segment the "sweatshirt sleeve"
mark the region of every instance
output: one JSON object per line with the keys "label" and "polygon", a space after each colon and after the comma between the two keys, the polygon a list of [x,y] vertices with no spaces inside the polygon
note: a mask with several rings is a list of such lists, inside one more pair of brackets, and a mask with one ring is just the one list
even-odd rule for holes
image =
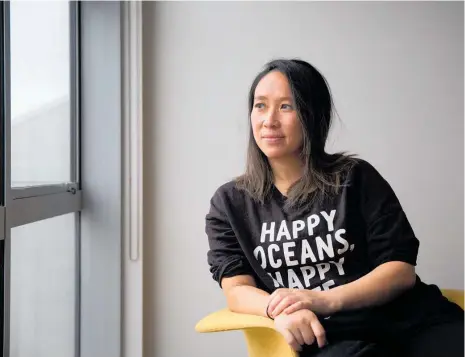
{"label": "sweatshirt sleeve", "polygon": [[209,246],[209,250],[207,254],[207,259],[213,279],[221,285],[222,278],[227,277],[232,277],[238,275],[252,275],[252,270],[242,250],[235,234],[228,220],[227,216],[224,212],[224,202],[219,191],[217,191],[210,201],[210,209],[206,217],[206,223],[205,230],[208,237]]}
{"label": "sweatshirt sleeve", "polygon": [[365,221],[366,232],[368,251],[369,257],[374,267],[390,261],[400,261],[408,263],[412,265],[416,265],[419,243],[400,203],[393,190],[389,184],[372,165],[366,162],[362,162],[361,187],[361,211]]}

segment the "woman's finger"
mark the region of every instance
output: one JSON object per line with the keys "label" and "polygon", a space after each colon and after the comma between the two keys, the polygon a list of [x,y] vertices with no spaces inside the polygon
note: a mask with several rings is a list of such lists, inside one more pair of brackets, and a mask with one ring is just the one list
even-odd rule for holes
{"label": "woman's finger", "polygon": [[289,345],[291,346],[293,350],[298,352],[302,350],[302,345],[304,344],[304,340],[299,330],[297,328],[290,331],[289,331],[292,335],[293,336],[293,340],[291,344]]}
{"label": "woman's finger", "polygon": [[294,299],[291,295],[287,295],[289,296],[285,296],[274,309],[271,309],[269,310],[272,317],[274,318],[282,313],[284,309],[293,304],[295,300]]}
{"label": "woman's finger", "polygon": [[301,346],[297,341],[295,337],[291,331],[287,329],[282,330],[284,331],[280,331],[286,341],[291,348],[296,351],[300,351],[301,350]]}
{"label": "woman's finger", "polygon": [[305,303],[302,301],[297,301],[283,310],[283,314],[284,313],[288,315],[299,310],[306,308]]}
{"label": "woman's finger", "polygon": [[278,289],[270,295],[268,307],[268,312],[271,313],[286,295],[285,295],[283,291],[277,291],[282,289]]}
{"label": "woman's finger", "polygon": [[314,335],[320,348],[324,347],[327,343],[326,338],[326,334],[324,329],[317,317],[316,316],[311,320],[310,324]]}
{"label": "woman's finger", "polygon": [[311,325],[307,325],[302,328],[301,333],[305,344],[308,345],[312,345],[315,341],[315,336],[311,327]]}
{"label": "woman's finger", "polygon": [[295,338],[300,347],[301,346],[305,344],[304,337],[299,327],[296,327],[292,329],[291,332]]}

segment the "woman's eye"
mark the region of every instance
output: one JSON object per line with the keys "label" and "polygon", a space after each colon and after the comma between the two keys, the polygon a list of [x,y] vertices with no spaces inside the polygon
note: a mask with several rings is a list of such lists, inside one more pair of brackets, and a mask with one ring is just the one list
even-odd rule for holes
{"label": "woman's eye", "polygon": [[287,110],[291,110],[293,109],[291,105],[289,104],[282,104],[281,107],[281,109]]}
{"label": "woman's eye", "polygon": [[257,103],[253,106],[258,109],[262,109],[264,108],[264,104],[262,103]]}

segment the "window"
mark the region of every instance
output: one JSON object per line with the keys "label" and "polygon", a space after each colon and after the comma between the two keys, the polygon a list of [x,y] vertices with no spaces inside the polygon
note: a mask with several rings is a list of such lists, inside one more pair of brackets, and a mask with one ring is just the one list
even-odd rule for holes
{"label": "window", "polygon": [[[120,356],[122,347],[122,245],[123,187],[129,186],[121,177],[126,165],[123,159],[123,112],[125,108],[123,90],[122,25],[127,14],[127,2],[73,2],[42,1],[38,2],[0,2],[0,269],[1,273],[0,286],[0,340],[3,357],[56,356],[90,357],[99,356]],[[56,339],[43,336],[45,330]],[[25,316],[33,314],[27,325]]]}
{"label": "window", "polygon": [[79,177],[79,62],[79,4],[75,2],[4,2],[0,3],[0,24],[2,37],[0,41],[0,235],[1,297],[5,303],[0,306],[2,326],[3,357],[55,356],[74,357],[79,355],[79,315],[80,225],[81,195]]}
{"label": "window", "polygon": [[76,328],[78,319],[76,305],[77,301],[76,286],[77,250],[75,229],[76,225],[75,213],[71,213],[12,228],[11,233],[11,259],[10,270],[11,274],[10,293],[10,355],[21,357],[37,356],[58,357],[74,357],[76,348]]}
{"label": "window", "polygon": [[11,183],[13,187],[67,183],[71,181],[71,139],[70,135],[71,91],[71,32],[70,6],[68,2],[10,2],[10,69],[11,81],[10,92],[11,142]]}

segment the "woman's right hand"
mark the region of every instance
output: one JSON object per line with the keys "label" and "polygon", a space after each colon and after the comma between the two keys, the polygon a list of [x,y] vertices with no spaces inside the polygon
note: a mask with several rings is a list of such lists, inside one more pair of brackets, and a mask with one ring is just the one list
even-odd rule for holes
{"label": "woman's right hand", "polygon": [[321,348],[326,345],[326,334],[323,327],[314,313],[307,309],[302,309],[288,315],[286,314],[280,314],[274,319],[275,329],[282,334],[288,344],[296,351],[301,351],[303,345],[310,345],[317,341],[319,347]]}

